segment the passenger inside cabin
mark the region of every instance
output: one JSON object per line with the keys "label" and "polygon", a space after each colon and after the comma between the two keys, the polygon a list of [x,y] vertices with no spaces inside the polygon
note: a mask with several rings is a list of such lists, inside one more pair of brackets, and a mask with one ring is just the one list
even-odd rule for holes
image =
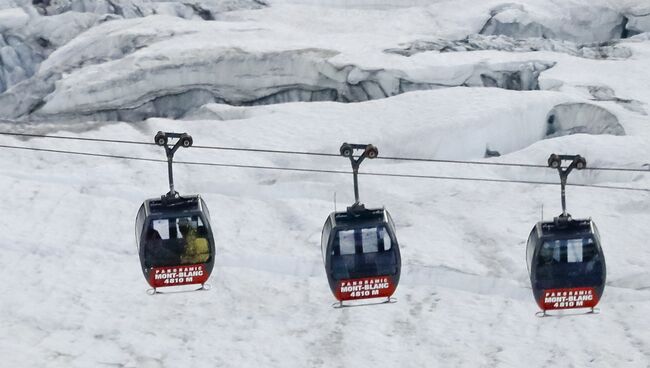
{"label": "passenger inside cabin", "polygon": [[205,228],[202,226],[198,226],[198,222],[191,221],[191,219],[187,217],[183,218],[180,218],[178,223],[179,229],[185,242],[185,246],[183,254],[181,256],[181,264],[194,264],[207,262],[210,256],[209,244],[205,234]]}
{"label": "passenger inside cabin", "polygon": [[147,267],[157,267],[170,265],[178,262],[178,254],[164,246],[163,241],[158,231],[151,227],[147,231],[145,238],[145,263]]}

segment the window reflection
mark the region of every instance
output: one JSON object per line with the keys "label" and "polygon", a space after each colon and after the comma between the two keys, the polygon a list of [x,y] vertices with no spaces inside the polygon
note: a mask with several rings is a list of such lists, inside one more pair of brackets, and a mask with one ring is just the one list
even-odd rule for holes
{"label": "window reflection", "polygon": [[210,250],[208,240],[207,231],[200,216],[185,216],[183,217],[156,219],[151,222],[145,238],[146,247],[145,250],[145,263],[147,267],[158,267],[193,264],[207,262],[210,257]]}
{"label": "window reflection", "polygon": [[392,242],[389,233],[384,225],[374,226],[345,230],[341,230],[336,233],[332,250],[332,266],[334,279],[343,279],[376,276],[381,275],[394,275],[397,271],[397,258],[395,253],[392,248]]}

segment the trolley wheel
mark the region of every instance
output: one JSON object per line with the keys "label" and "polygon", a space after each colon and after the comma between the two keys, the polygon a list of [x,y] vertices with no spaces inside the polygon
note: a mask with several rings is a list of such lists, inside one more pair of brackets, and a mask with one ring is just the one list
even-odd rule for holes
{"label": "trolley wheel", "polygon": [[561,160],[558,155],[552,153],[548,160],[548,166],[556,169],[561,167]]}
{"label": "trolley wheel", "polygon": [[348,157],[352,157],[353,153],[353,150],[351,146],[347,143],[343,143],[341,147],[340,148],[340,152],[341,156]]}
{"label": "trolley wheel", "polygon": [[162,146],[166,146],[168,142],[168,139],[165,133],[161,131],[159,131],[155,136],[154,140],[157,145]]}
{"label": "trolley wheel", "polygon": [[378,148],[373,145],[368,145],[365,150],[365,152],[368,158],[373,159],[377,157],[378,155]]}
{"label": "trolley wheel", "polygon": [[193,144],[193,140],[191,136],[185,133],[182,136],[181,134],[180,142],[183,147],[187,148],[192,146]]}
{"label": "trolley wheel", "polygon": [[578,155],[578,156],[576,159],[576,169],[581,170],[585,168],[586,168],[586,159]]}

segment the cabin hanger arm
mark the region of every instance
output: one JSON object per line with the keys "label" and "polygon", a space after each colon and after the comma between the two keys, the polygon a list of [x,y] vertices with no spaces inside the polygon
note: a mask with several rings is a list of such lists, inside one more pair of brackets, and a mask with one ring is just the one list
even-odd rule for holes
{"label": "cabin hanger arm", "polygon": [[[349,212],[353,212],[364,209],[364,205],[360,203],[359,199],[358,176],[359,167],[365,158],[373,159],[378,156],[378,150],[373,144],[355,144],[343,143],[340,149],[341,156],[348,157],[350,160],[353,171],[355,201],[353,205],[347,208]],[[354,153],[355,150],[363,150],[362,154],[355,158]]]}
{"label": "cabin hanger arm", "polygon": [[[165,132],[159,131],[154,138],[155,143],[160,146],[164,147],[168,163],[169,192],[161,198],[166,199],[176,198],[178,195],[174,188],[173,171],[173,159],[174,155],[179,148],[182,147],[188,148],[192,146],[193,140],[189,134],[185,133],[181,133]],[[176,143],[170,146],[169,138],[178,139]]]}

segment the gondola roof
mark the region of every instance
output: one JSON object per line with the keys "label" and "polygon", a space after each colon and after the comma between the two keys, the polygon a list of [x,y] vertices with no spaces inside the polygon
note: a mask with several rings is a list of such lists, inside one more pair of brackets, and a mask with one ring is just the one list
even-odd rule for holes
{"label": "gondola roof", "polygon": [[147,207],[148,213],[152,215],[158,215],[173,212],[190,212],[201,211],[201,203],[199,195],[191,195],[189,196],[185,196],[173,198],[159,198],[149,199],[145,202]]}
{"label": "gondola roof", "polygon": [[537,227],[539,237],[555,237],[559,238],[581,236],[587,236],[593,233],[593,227],[591,218],[584,219],[556,220],[552,221],[540,222]]}
{"label": "gondola roof", "polygon": [[369,223],[373,223],[384,222],[386,218],[386,212],[384,208],[378,208],[374,209],[367,209],[339,212],[333,213],[333,219],[334,221],[333,226],[345,226]]}

